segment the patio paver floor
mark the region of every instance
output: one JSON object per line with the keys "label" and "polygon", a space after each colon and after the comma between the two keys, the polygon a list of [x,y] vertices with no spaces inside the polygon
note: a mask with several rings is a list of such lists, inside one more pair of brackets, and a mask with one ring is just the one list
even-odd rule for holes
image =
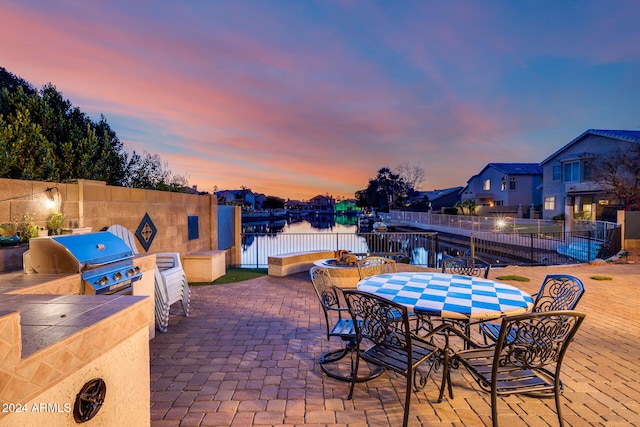
{"label": "patio paver floor", "polygon": [[[353,400],[347,400],[348,384],[324,376],[317,362],[320,354],[343,345],[337,338],[327,342],[322,312],[306,272],[283,278],[267,276],[235,284],[192,287],[191,317],[171,316],[169,333],[158,333],[150,343],[151,361],[151,426],[237,426],[290,425],[397,426],[402,424],[405,382],[403,378],[387,373],[376,379],[356,386]],[[492,269],[490,277],[513,274],[529,277],[532,281],[511,283],[531,293],[536,291],[546,274],[561,273],[573,274],[583,280],[587,291],[577,307],[588,316],[570,348],[563,367],[565,390],[562,400],[565,426],[619,426],[640,425],[640,328],[636,319],[640,313],[640,264],[579,266]],[[439,385],[431,381],[424,390],[412,395],[410,426],[478,426],[491,425],[489,395],[481,391],[463,368],[452,372],[455,398],[436,403]],[[554,400],[522,396],[499,398],[500,423],[505,426],[557,426]],[[596,281],[589,277],[606,274],[614,280]],[[439,383],[440,371],[433,377]]]}

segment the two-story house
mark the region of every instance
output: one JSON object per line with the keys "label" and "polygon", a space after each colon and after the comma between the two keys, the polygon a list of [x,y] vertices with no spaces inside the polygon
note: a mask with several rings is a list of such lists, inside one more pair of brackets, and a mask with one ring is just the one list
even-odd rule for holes
{"label": "two-story house", "polygon": [[615,214],[615,209],[607,209],[608,206],[616,206],[617,202],[597,183],[593,181],[592,172],[592,162],[599,157],[610,155],[617,150],[627,151],[631,144],[640,144],[640,130],[605,130],[589,129],[541,162],[543,170],[543,217],[549,219],[561,214],[565,214],[566,218],[597,219],[616,221]]}
{"label": "two-story house", "polygon": [[475,201],[478,206],[495,207],[509,207],[515,209],[520,208],[524,209],[542,204],[542,191],[540,187],[543,175],[543,168],[538,163],[489,163],[476,175],[470,178],[462,192],[462,200],[471,199]]}
{"label": "two-story house", "polygon": [[309,206],[314,213],[327,213],[334,214],[335,199],[333,197],[326,195],[318,195],[309,200]]}

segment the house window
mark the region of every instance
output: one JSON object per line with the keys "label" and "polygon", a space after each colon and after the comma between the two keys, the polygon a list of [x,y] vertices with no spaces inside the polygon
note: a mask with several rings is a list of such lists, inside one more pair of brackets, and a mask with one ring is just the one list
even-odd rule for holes
{"label": "house window", "polygon": [[501,180],[501,191],[506,191],[507,187],[506,189],[506,179],[504,176]]}
{"label": "house window", "polygon": [[548,196],[544,198],[544,209],[547,210],[555,210],[555,196]]}
{"label": "house window", "polygon": [[557,165],[559,166],[553,166],[553,176],[552,180],[555,181],[561,181],[561,175],[562,171],[561,166]]}
{"label": "house window", "polygon": [[486,179],[483,183],[483,191],[489,191],[491,188],[490,179]]}
{"label": "house window", "polygon": [[515,177],[511,177],[509,183],[509,189],[512,190],[516,190],[516,179]]}
{"label": "house window", "polygon": [[585,181],[591,181],[592,179],[592,166],[590,161],[584,161],[583,164],[583,171],[582,180]]}
{"label": "house window", "polygon": [[580,171],[580,161],[564,163],[564,182],[578,182],[580,179],[579,173]]}
{"label": "house window", "polygon": [[505,203],[501,200],[496,200],[495,202],[495,206],[503,206],[504,204],[502,203]]}

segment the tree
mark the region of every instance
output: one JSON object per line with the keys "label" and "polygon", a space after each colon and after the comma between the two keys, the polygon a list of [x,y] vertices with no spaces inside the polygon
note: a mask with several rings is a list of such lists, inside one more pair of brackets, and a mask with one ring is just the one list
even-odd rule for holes
{"label": "tree", "polygon": [[408,205],[414,205],[418,194],[417,190],[421,188],[425,176],[424,169],[417,165],[412,164],[408,162],[404,162],[396,168],[397,173],[404,184],[404,191],[408,200]]}
{"label": "tree", "polygon": [[397,173],[404,183],[407,188],[411,188],[413,190],[418,190],[420,189],[425,178],[425,173],[423,168],[417,165],[408,162],[404,162],[397,167],[396,170]]}
{"label": "tree", "polygon": [[382,211],[387,211],[391,208],[396,208],[400,207],[402,198],[406,196],[406,187],[399,175],[394,173],[387,167],[383,167],[378,172],[375,178],[369,180],[369,184],[367,188],[356,192],[355,195],[357,202],[357,206],[362,207],[375,207]]}
{"label": "tree", "polygon": [[[469,215],[475,215],[475,211],[477,208],[477,204],[474,199],[465,199],[457,202],[454,206],[454,207],[459,208],[461,209],[463,214],[467,213]],[[465,212],[465,208],[466,210],[468,212]]]}
{"label": "tree", "polygon": [[159,156],[146,153],[140,155],[134,152],[129,156],[124,150],[123,145],[102,115],[97,123],[72,104],[50,83],[37,92],[30,84],[0,67],[0,154],[0,177],[57,182],[75,179],[88,179],[104,181],[108,184],[169,191],[186,191],[189,182],[186,177],[173,174]]}
{"label": "tree", "polygon": [[40,180],[47,175],[54,173],[56,162],[52,155],[53,147],[44,136],[41,126],[31,121],[29,111],[25,108],[20,108],[6,120],[0,114],[0,154],[3,158],[0,162],[0,176],[13,179]]}
{"label": "tree", "polygon": [[127,166],[129,173],[127,183],[128,187],[148,189],[154,189],[163,191],[184,192],[188,184],[185,178],[179,175],[175,175],[169,170],[166,162],[163,162],[158,154],[152,154],[145,152],[141,156],[134,151]]}
{"label": "tree", "polygon": [[285,205],[285,200],[281,198],[274,196],[266,196],[265,202],[263,203],[263,207],[269,209],[283,209]]}
{"label": "tree", "polygon": [[612,195],[619,200],[624,210],[640,210],[640,144],[636,143],[630,145],[624,149],[619,149],[615,151],[610,155],[601,157],[591,162],[592,176],[593,181],[600,185],[604,190]]}

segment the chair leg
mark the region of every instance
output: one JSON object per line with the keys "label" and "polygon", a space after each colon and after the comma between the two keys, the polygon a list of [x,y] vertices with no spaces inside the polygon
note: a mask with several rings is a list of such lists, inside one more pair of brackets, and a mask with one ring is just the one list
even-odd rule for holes
{"label": "chair leg", "polygon": [[492,388],[491,393],[491,403],[492,419],[492,423],[493,427],[498,427],[498,420],[497,399],[497,391]]}
{"label": "chair leg", "polygon": [[557,387],[554,394],[555,396],[556,409],[560,427],[563,427],[564,425],[563,419],[561,411],[560,393]]}
{"label": "chair leg", "polygon": [[403,427],[405,427],[408,425],[408,421],[410,409],[411,396],[413,388],[412,387],[412,379],[413,375],[409,370],[406,380],[407,384],[406,391],[405,405],[404,408]]}
{"label": "chair leg", "polygon": [[350,400],[352,399],[355,386],[355,384],[357,381],[357,375],[359,364],[359,358],[360,360],[359,354],[356,354],[356,358],[355,363],[351,366],[355,366],[352,372],[352,376],[351,380],[350,389],[347,399]]}

